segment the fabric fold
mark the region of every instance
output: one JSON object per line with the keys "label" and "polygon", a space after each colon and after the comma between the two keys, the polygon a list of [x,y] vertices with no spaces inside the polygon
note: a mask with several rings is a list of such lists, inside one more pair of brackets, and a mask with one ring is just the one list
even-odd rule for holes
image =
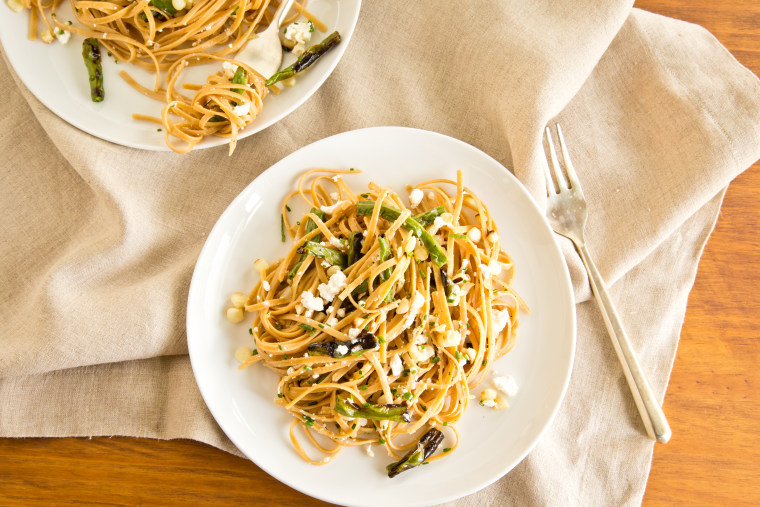
{"label": "fabric fold", "polygon": [[[185,318],[187,292],[194,265],[207,234],[227,205],[257,175],[290,152],[329,135],[367,126],[396,125],[427,129],[458,138],[486,152],[514,172],[541,205],[544,199],[544,127],[560,122],[589,205],[588,246],[608,285],[655,392],[664,397],[689,293],[703,246],[714,224],[727,184],[760,157],[760,80],[741,65],[703,28],[632,8],[632,1],[488,1],[447,9],[430,3],[364,2],[354,38],[333,74],[306,103],[275,125],[240,142],[231,158],[225,146],[180,155],[128,149],[90,136],[58,119],[27,91],[4,61],[0,63],[0,94],[8,109],[0,121],[0,228],[0,407],[0,437],[124,435],[157,438],[192,438],[231,452],[238,452],[215,423],[197,390],[186,353]],[[635,505],[641,501],[653,448],[647,439],[595,303],[591,299],[585,272],[571,244],[561,239],[578,298],[578,350],[568,395],[554,423],[529,457],[498,483],[460,502],[464,505]]]}

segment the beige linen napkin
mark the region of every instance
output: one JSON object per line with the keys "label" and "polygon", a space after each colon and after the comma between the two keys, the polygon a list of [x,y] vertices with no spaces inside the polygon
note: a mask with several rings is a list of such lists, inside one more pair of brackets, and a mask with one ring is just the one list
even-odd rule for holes
{"label": "beige linen napkin", "polygon": [[[588,242],[658,396],[664,394],[699,256],[716,218],[726,185],[760,156],[760,83],[702,28],[630,8],[631,2],[545,0],[459,3],[453,11],[436,2],[364,2],[354,39],[332,77],[301,108],[273,127],[239,143],[233,158],[223,147],[180,155],[133,150],[96,139],[62,122],[30,95],[6,64],[0,64],[0,97],[7,112],[0,120],[0,361],[0,437],[124,435],[161,438],[192,438],[237,453],[211,418],[195,386],[187,357],[184,313],[189,280],[204,239],[227,204],[258,174],[288,153],[330,134],[373,125],[403,125],[437,131],[467,141],[513,169],[539,202],[543,202],[541,133],[547,122],[561,122],[589,204]],[[530,455],[503,480],[458,502],[462,505],[635,505],[641,502],[653,449],[645,434],[576,254],[563,239],[578,298],[578,349],[569,391],[557,419]]]}

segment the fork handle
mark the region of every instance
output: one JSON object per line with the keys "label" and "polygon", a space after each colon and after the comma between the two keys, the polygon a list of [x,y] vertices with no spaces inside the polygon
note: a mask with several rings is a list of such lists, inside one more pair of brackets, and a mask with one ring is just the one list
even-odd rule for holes
{"label": "fork handle", "polygon": [[605,323],[635,402],[649,437],[662,443],[668,443],[672,433],[664,413],[654,395],[638,360],[637,356],[625,331],[605,285],[604,280],[593,262],[585,244],[576,245],[589,276],[590,284],[599,306]]}

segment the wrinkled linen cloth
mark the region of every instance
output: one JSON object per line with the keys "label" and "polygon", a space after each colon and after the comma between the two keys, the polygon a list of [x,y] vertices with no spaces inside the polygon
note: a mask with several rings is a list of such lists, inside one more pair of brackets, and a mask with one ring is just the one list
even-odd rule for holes
{"label": "wrinkled linen cloth", "polygon": [[[93,137],[61,121],[26,90],[7,63],[0,63],[0,93],[6,112],[0,119],[0,349],[0,437],[123,435],[166,439],[191,438],[239,454],[215,423],[196,388],[187,353],[184,312],[191,273],[207,234],[227,205],[258,174],[286,155],[318,139],[355,128],[380,125],[400,125],[436,131],[468,142],[511,168],[542,206],[544,199],[542,131],[547,124],[561,123],[588,202],[587,240],[658,398],[663,399],[699,257],[716,220],[728,182],[760,157],[760,82],[701,27],[631,8],[633,2],[548,0],[464,2],[451,11],[434,2],[364,2],[355,34],[339,66],[321,88],[295,112],[268,129],[241,141],[231,158],[225,145],[181,155],[125,148]],[[577,254],[567,240],[561,239],[577,297],[577,353],[569,389],[557,418],[529,456],[505,477],[481,491],[454,502],[458,505],[636,505],[642,501],[654,445],[647,439]]]}

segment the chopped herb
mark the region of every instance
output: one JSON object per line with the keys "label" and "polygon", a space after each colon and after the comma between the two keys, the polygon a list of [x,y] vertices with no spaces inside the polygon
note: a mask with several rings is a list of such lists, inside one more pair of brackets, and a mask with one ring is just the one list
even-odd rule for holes
{"label": "chopped herb", "polygon": [[356,427],[356,423],[353,423],[351,427],[353,429],[357,428]]}
{"label": "chopped herb", "polygon": [[440,361],[440,357],[436,356],[435,356],[431,358],[430,362],[434,364],[438,363]]}
{"label": "chopped herb", "polygon": [[463,234],[459,234],[451,233],[450,232],[449,237],[461,239],[465,239],[467,235]]}
{"label": "chopped herb", "polygon": [[318,404],[318,402],[317,401],[313,401],[309,403],[308,402],[308,406],[314,406]]}
{"label": "chopped herb", "polygon": [[258,355],[258,350],[253,350],[252,352],[252,356],[254,356]]}
{"label": "chopped herb", "polygon": [[285,242],[285,230],[284,215],[281,214],[281,241],[284,242]]}
{"label": "chopped herb", "polygon": [[312,371],[312,367],[308,365],[307,364],[304,368],[305,371]]}
{"label": "chopped herb", "polygon": [[445,453],[451,451],[451,448],[444,448],[443,451]]}
{"label": "chopped herb", "polygon": [[452,303],[453,305],[454,301],[453,299],[452,299],[447,298],[447,303]]}
{"label": "chopped herb", "polygon": [[290,207],[287,205],[286,204],[286,209],[288,212],[292,211]]}
{"label": "chopped herb", "polygon": [[410,370],[408,369],[404,369],[402,373],[402,376],[408,376],[410,372]]}
{"label": "chopped herb", "polygon": [[311,331],[315,330],[315,328],[309,325],[305,324],[300,324],[297,326],[307,331]]}
{"label": "chopped herb", "polygon": [[378,336],[378,339],[380,343],[386,343],[386,341],[384,337],[382,336]]}
{"label": "chopped herb", "polygon": [[278,349],[282,351],[283,349],[282,345],[278,345]]}
{"label": "chopped herb", "polygon": [[360,390],[367,390],[368,388],[368,386],[366,385],[362,385],[361,387],[360,385]]}
{"label": "chopped herb", "polygon": [[309,336],[314,336],[316,334],[316,330],[315,330],[311,332],[310,332]]}
{"label": "chopped herb", "polygon": [[72,21],[68,20],[67,23],[68,25],[72,25]]}
{"label": "chopped herb", "polygon": [[305,421],[305,424],[310,427],[314,425],[314,419],[304,414],[303,417]]}
{"label": "chopped herb", "polygon": [[418,270],[421,277],[421,278],[425,279],[426,278],[426,274],[423,272],[422,268],[418,268],[420,269]]}
{"label": "chopped herb", "polygon": [[382,436],[380,439],[379,437],[379,443],[381,444],[385,444],[386,442],[384,438],[383,440]]}
{"label": "chopped herb", "polygon": [[278,398],[282,398],[285,396],[280,392],[277,393]]}
{"label": "chopped herb", "polygon": [[324,325],[320,323],[319,325],[318,323],[319,328],[324,329],[325,326]]}
{"label": "chopped herb", "polygon": [[470,329],[471,325],[468,321],[467,326],[468,329],[469,327]]}
{"label": "chopped herb", "polygon": [[370,197],[367,195],[369,194],[364,193],[360,194],[360,196],[364,198]]}
{"label": "chopped herb", "polygon": [[64,30],[63,29],[59,29],[59,35],[63,35],[64,34]]}
{"label": "chopped herb", "polygon": [[448,422],[443,422],[442,424],[443,426],[447,426],[448,424]]}
{"label": "chopped herb", "polygon": [[285,361],[286,360],[290,357],[286,354],[284,356]]}
{"label": "chopped herb", "polygon": [[350,171],[354,171],[355,169],[354,168],[350,168]]}
{"label": "chopped herb", "polygon": [[158,128],[157,131],[157,132],[161,132],[164,130],[162,128]]}
{"label": "chopped herb", "polygon": [[460,359],[461,357],[461,353],[458,351],[456,351],[455,354],[456,359]]}
{"label": "chopped herb", "polygon": [[298,221],[297,220],[296,225],[300,226],[300,221]]}
{"label": "chopped herb", "polygon": [[487,362],[488,361],[484,360],[482,362],[482,366],[486,366]]}
{"label": "chopped herb", "polygon": [[362,329],[365,331],[369,331],[370,328],[369,325],[367,325]]}
{"label": "chopped herb", "polygon": [[407,392],[402,395],[402,397],[403,399],[410,400],[412,399],[413,395],[411,392]]}
{"label": "chopped herb", "polygon": [[425,405],[421,404],[420,403],[420,407],[421,407],[423,411],[427,411],[427,407]]}

